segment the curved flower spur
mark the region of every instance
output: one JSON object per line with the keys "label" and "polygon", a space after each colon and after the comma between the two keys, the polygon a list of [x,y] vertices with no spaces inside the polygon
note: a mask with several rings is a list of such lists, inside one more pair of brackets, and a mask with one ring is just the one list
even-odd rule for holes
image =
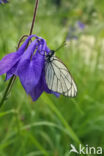
{"label": "curved flower spur", "polygon": [[[45,52],[48,54],[50,50],[48,48],[46,44],[46,41],[40,37],[35,36],[37,35],[32,35],[28,37],[22,45],[16,52],[6,55],[0,62],[0,75],[6,73],[6,80],[10,79],[13,75],[14,75],[18,76],[27,94],[28,94],[32,97],[33,101],[37,100],[37,99],[42,93],[44,91],[48,93],[52,93],[57,96],[60,95],[48,89],[45,79]],[[37,38],[31,42],[28,47],[27,49],[27,46],[31,38],[32,38],[35,37]],[[35,55],[34,53],[35,51]]]}

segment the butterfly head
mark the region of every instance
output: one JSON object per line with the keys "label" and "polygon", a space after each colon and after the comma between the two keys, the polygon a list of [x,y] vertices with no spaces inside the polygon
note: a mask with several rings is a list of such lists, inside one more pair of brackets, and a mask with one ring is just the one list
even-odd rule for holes
{"label": "butterfly head", "polygon": [[53,56],[55,52],[54,50],[50,50],[49,54],[46,55],[46,59],[49,63],[53,57]]}

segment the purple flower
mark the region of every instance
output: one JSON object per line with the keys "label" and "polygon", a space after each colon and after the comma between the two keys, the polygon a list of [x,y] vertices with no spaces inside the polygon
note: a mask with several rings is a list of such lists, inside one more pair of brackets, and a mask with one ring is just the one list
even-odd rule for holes
{"label": "purple flower", "polygon": [[6,0],[0,0],[0,4],[7,3],[9,2]]}
{"label": "purple flower", "polygon": [[80,21],[77,21],[72,27],[72,24],[69,28],[69,29],[66,39],[68,41],[72,39],[76,39],[74,40],[78,39],[79,35],[82,33],[85,28],[85,24]]}
{"label": "purple flower", "polygon": [[[44,91],[51,94],[51,93],[57,96],[60,94],[55,93],[48,89],[45,78],[45,70],[44,72],[45,66],[45,52],[49,54],[50,50],[47,46],[46,41],[40,37],[35,36],[37,35],[32,35],[30,36],[29,36],[19,49],[15,52],[7,55],[0,61],[0,75],[6,73],[6,80],[7,80],[14,75],[18,76],[27,94],[28,94],[32,97],[33,101],[37,100],[37,99]],[[26,50],[26,48],[29,42],[32,37],[36,37],[36,39],[30,43],[30,44]]]}
{"label": "purple flower", "polygon": [[83,30],[85,27],[84,23],[80,22],[82,21],[77,21],[77,24],[79,28]]}

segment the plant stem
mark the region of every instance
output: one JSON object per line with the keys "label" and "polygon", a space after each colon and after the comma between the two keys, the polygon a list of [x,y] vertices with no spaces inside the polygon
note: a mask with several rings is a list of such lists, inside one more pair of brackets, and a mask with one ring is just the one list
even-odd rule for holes
{"label": "plant stem", "polygon": [[23,35],[20,39],[17,47],[17,51],[19,48],[21,43],[25,37],[28,37],[28,35]]}
{"label": "plant stem", "polygon": [[36,0],[35,5],[35,7],[33,17],[32,23],[29,35],[31,35],[32,34],[35,22],[37,12],[39,0]]}
{"label": "plant stem", "polygon": [[6,89],[4,94],[0,103],[0,108],[1,108],[8,95],[8,94],[12,87],[15,81],[16,77],[17,76],[13,75],[9,82],[9,83]]}
{"label": "plant stem", "polygon": [[[11,90],[14,83],[16,79],[16,77],[17,76],[13,75],[9,82],[9,83],[5,91],[0,103],[0,109],[4,103],[4,102],[6,99],[6,98]],[[36,18],[37,11],[38,7],[39,0],[36,0],[35,4],[34,15],[33,13],[33,18],[30,30],[29,35],[32,35],[33,30]],[[28,37],[28,35],[23,35],[19,41],[17,49],[18,51],[18,47],[19,48],[21,43],[24,38],[24,37]]]}

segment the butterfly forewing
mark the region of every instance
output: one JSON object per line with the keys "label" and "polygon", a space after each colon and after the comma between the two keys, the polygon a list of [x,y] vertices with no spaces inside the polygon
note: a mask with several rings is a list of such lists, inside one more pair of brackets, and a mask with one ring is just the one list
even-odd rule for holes
{"label": "butterfly forewing", "polygon": [[76,96],[77,92],[77,88],[75,83],[72,77],[67,68],[62,62],[60,59],[59,59],[54,55],[50,58],[48,59],[50,60],[46,60],[45,67],[45,76],[47,85],[49,89],[55,92],[57,92],[66,96],[72,97]]}

